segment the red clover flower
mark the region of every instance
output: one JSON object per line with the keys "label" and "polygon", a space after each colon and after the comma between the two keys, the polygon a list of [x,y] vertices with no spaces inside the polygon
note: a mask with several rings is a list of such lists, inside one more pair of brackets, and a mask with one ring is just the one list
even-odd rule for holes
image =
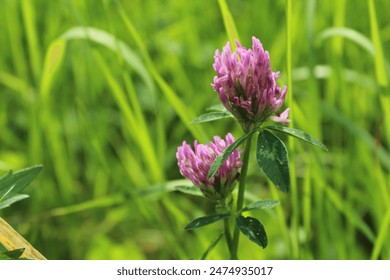
{"label": "red clover flower", "polygon": [[225,198],[230,194],[239,175],[238,170],[242,166],[242,162],[240,160],[240,154],[239,150],[235,150],[228,158],[211,179],[208,179],[208,173],[212,164],[216,157],[222,153],[225,149],[235,141],[232,135],[228,133],[224,140],[217,136],[214,137],[214,142],[211,141],[209,145],[205,144],[198,144],[197,140],[194,143],[194,151],[190,145],[183,141],[182,146],[179,146],[176,155],[180,172],[184,176],[194,183],[195,186],[199,187],[205,196],[217,200]]}
{"label": "red clover flower", "polygon": [[217,49],[215,55],[215,60],[213,67],[217,74],[214,78],[213,88],[217,91],[223,104],[239,121],[245,132],[249,132],[252,129],[258,126],[269,118],[274,121],[286,124],[290,122],[287,118],[290,109],[286,109],[283,113],[279,114],[279,110],[283,103],[288,89],[285,85],[281,90],[276,81],[279,76],[279,72],[272,72],[270,66],[270,60],[269,53],[263,49],[261,42],[256,38],[252,36],[252,49],[246,49],[236,40],[237,49],[232,54],[229,41],[223,49],[222,54]]}

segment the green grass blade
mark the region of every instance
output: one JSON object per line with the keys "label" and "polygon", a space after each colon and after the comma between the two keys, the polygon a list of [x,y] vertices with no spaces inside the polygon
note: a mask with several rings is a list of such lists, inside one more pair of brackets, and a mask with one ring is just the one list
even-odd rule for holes
{"label": "green grass blade", "polygon": [[344,116],[338,111],[330,105],[323,103],[322,108],[324,113],[333,118],[345,128],[346,128],[349,133],[357,137],[363,141],[374,153],[376,153],[379,159],[383,165],[390,169],[390,155],[388,151],[381,145],[377,146],[376,140],[365,130],[356,125],[353,121],[348,119]]}
{"label": "green grass blade", "polygon": [[113,195],[105,197],[93,199],[76,204],[52,209],[46,213],[42,214],[45,218],[54,217],[64,216],[85,211],[94,210],[101,208],[111,207],[123,203],[125,199],[123,195]]}
{"label": "green grass blade", "polygon": [[220,8],[224,23],[228,36],[231,45],[231,49],[234,51],[236,47],[235,40],[241,41],[240,40],[239,35],[234,21],[227,4],[225,0],[218,0],[218,3]]}
{"label": "green grass blade", "polygon": [[[132,135],[138,143],[145,156],[145,159],[150,163],[154,182],[163,181],[164,177],[156,155],[155,149],[148,131],[144,117],[130,80],[125,78],[126,85],[134,108],[134,113],[127,101],[126,95],[115,79],[111,74],[107,66],[100,55],[95,52],[95,57],[97,54],[99,64],[111,88],[116,101],[132,128],[132,131],[137,132]],[[155,93],[154,84],[151,77],[141,61],[135,53],[123,41],[119,40],[112,35],[102,30],[91,27],[75,27],[65,32],[60,38],[67,40],[76,40],[78,39],[89,40],[106,47],[114,52],[118,51],[126,63],[130,65],[138,74],[142,79],[151,94]]]}
{"label": "green grass blade", "polygon": [[207,142],[208,140],[206,134],[200,126],[191,126],[191,122],[194,118],[194,114],[190,108],[184,104],[180,98],[176,93],[169,85],[160,75],[154,67],[151,71],[152,75],[156,81],[156,82],[160,87],[165,96],[180,117],[184,124],[196,139],[201,142]]}
{"label": "green grass blade", "polygon": [[136,71],[143,80],[148,89],[151,94],[155,92],[154,85],[152,79],[148,73],[142,62],[137,55],[127,44],[108,33],[103,30],[92,27],[74,27],[62,34],[60,37],[65,40],[76,40],[78,39],[89,40],[93,42],[106,47],[114,52],[118,51],[118,47],[121,55],[126,62],[128,64]]}
{"label": "green grass blade", "polygon": [[[334,26],[339,27],[340,27],[344,26],[345,22],[346,1],[347,0],[340,0],[338,1],[337,2],[337,6],[335,3],[335,9]],[[343,38],[338,37],[340,38],[334,38],[333,42],[332,47],[334,53],[339,56],[342,54],[343,48]]]}
{"label": "green grass blade", "polygon": [[381,42],[378,24],[378,20],[376,14],[375,8],[375,4],[374,0],[366,0],[368,1],[370,21],[371,33],[372,42],[373,42],[375,50],[375,65],[376,75],[378,82],[381,86],[386,87],[388,83],[387,71],[385,63],[386,62],[385,57],[383,53],[382,43]]}
{"label": "green grass blade", "polygon": [[131,108],[127,101],[126,96],[121,87],[111,73],[109,68],[103,58],[98,52],[94,52],[94,55],[97,61],[99,67],[102,71],[111,89],[111,91],[119,107],[123,113],[129,124],[133,132],[132,135],[143,153],[148,166],[155,182],[160,182],[164,180],[164,175],[157,159],[153,143],[151,141],[150,137],[138,129],[138,124]]}
{"label": "green grass blade", "polygon": [[40,93],[42,101],[44,106],[50,106],[46,103],[48,102],[50,92],[53,81],[58,71],[62,64],[66,48],[66,42],[61,39],[57,39],[52,42],[49,46],[45,56],[44,65],[41,79],[40,88]]}
{"label": "green grass blade", "polygon": [[[64,55],[66,48],[66,42],[60,39],[56,39],[50,44],[46,52],[43,67],[40,83],[40,97],[39,104],[40,108],[33,108],[35,113],[40,113],[40,119],[36,121],[33,125],[36,126],[33,131],[31,147],[35,150],[30,152],[39,152],[42,139],[40,132],[38,129],[38,123],[47,128],[47,132],[45,135],[54,156],[54,158],[58,159],[58,164],[53,164],[57,175],[63,186],[69,186],[65,189],[69,189],[71,185],[71,180],[67,170],[66,158],[62,139],[59,136],[59,127],[57,119],[53,117],[51,93],[53,83],[61,66],[62,66]],[[70,194],[69,191],[64,191],[62,196],[66,199],[68,199]]]}
{"label": "green grass blade", "polygon": [[29,85],[22,79],[11,74],[6,72],[0,71],[0,83],[15,91],[16,92],[20,93],[24,99],[27,99],[28,97],[26,94],[29,88]]}
{"label": "green grass blade", "polygon": [[388,209],[385,216],[384,216],[380,227],[379,232],[375,241],[373,250],[371,256],[371,260],[377,260],[379,256],[384,244],[387,239],[390,223],[390,207],[388,207]]}
{"label": "green grass blade", "polygon": [[3,25],[2,31],[10,34],[8,40],[13,65],[15,69],[15,74],[21,78],[25,80],[26,83],[30,82],[29,79],[29,75],[28,71],[29,67],[29,63],[26,63],[27,59],[27,55],[25,52],[25,39],[22,32],[23,27],[21,23],[19,8],[20,10],[20,1],[3,1],[2,6],[4,13],[4,17],[3,17],[5,24],[1,24]]}
{"label": "green grass blade", "polygon": [[[300,255],[300,249],[298,237],[300,209],[298,200],[297,187],[295,167],[295,159],[294,155],[296,151],[294,143],[290,137],[287,144],[288,150],[291,155],[289,159],[290,175],[290,187],[292,198],[292,214],[291,225],[292,229],[291,242],[291,258],[298,259]],[[294,126],[294,103],[293,94],[292,71],[292,43],[293,11],[292,0],[286,0],[285,10],[286,24],[286,62],[287,86],[288,90],[287,95],[287,104],[291,109],[291,114],[289,117],[291,126]]]}
{"label": "green grass blade", "polygon": [[33,2],[28,0],[23,0],[21,3],[22,10],[25,26],[29,51],[32,71],[37,82],[41,72],[41,55],[37,30],[36,31],[35,25],[36,27],[35,18],[35,12]]}
{"label": "green grass blade", "polygon": [[147,68],[150,74],[153,78],[161,90],[184,124],[194,137],[201,142],[207,142],[208,138],[205,133],[203,129],[199,126],[190,126],[191,121],[196,117],[190,108],[184,104],[178,94],[168,84],[157,70],[154,64],[140,35],[129,18],[124,11],[123,7],[119,3],[118,7],[119,13],[129,33],[135,42],[139,49],[146,63]]}
{"label": "green grass blade", "polygon": [[322,42],[327,39],[337,37],[342,37],[347,39],[355,43],[364,49],[369,53],[372,55],[375,55],[375,50],[374,46],[370,40],[365,36],[359,32],[350,28],[342,27],[332,27],[323,31],[319,34],[317,35],[316,42],[318,44]]}
{"label": "green grass blade", "polygon": [[360,216],[358,212],[354,211],[354,209],[349,202],[344,200],[336,191],[328,187],[325,190],[326,194],[333,206],[343,214],[348,220],[348,222],[352,224],[357,228],[372,242],[375,240],[375,236],[371,229]]}

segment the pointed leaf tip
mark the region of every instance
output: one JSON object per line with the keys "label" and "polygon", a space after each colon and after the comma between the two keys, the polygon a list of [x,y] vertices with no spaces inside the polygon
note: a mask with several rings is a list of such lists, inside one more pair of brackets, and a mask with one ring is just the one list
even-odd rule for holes
{"label": "pointed leaf tip", "polygon": [[187,230],[192,230],[200,227],[205,226],[209,224],[214,223],[218,221],[226,218],[230,216],[231,214],[229,213],[225,213],[227,214],[217,214],[206,216],[201,217],[194,220],[189,223],[184,229]]}
{"label": "pointed leaf tip", "polygon": [[267,126],[266,129],[270,129],[276,131],[284,133],[297,138],[301,140],[305,141],[326,151],[328,151],[327,147],[320,141],[309,134],[303,131],[293,128],[286,127],[282,126]]}
{"label": "pointed leaf tip", "polygon": [[248,217],[238,216],[236,220],[237,224],[237,225],[242,233],[249,239],[253,242],[265,249],[267,247],[268,243],[268,239],[266,234],[265,229],[261,222],[255,218],[251,217]]}

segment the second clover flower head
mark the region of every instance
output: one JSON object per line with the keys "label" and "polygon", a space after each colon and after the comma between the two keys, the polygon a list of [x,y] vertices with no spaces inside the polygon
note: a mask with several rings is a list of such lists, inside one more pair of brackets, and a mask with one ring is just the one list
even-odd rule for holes
{"label": "second clover flower head", "polygon": [[216,200],[225,198],[230,194],[239,175],[238,171],[241,167],[240,154],[239,150],[235,150],[228,158],[212,178],[208,179],[208,174],[211,166],[216,157],[220,155],[226,148],[234,142],[233,136],[229,133],[225,136],[225,140],[217,136],[214,137],[214,142],[210,142],[209,145],[205,144],[198,144],[197,140],[194,143],[194,149],[183,140],[182,146],[179,146],[176,155],[180,172],[182,175],[192,181],[195,186],[199,187],[205,196]]}
{"label": "second clover flower head", "polygon": [[231,52],[229,41],[220,53],[218,49],[215,54],[215,61],[213,65],[216,75],[214,78],[213,88],[218,92],[220,99],[225,107],[237,118],[246,133],[269,118],[274,121],[285,124],[289,123],[288,117],[289,109],[280,114],[279,109],[283,104],[287,90],[286,85],[282,89],[277,85],[276,81],[279,76],[279,72],[271,72],[269,53],[263,49],[261,42],[256,38],[252,36],[252,49],[243,48],[237,40],[236,42],[237,48],[235,52]]}

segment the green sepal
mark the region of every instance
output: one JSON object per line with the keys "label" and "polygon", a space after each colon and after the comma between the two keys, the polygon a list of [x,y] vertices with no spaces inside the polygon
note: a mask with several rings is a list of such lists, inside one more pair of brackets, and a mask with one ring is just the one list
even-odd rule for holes
{"label": "green sepal", "polygon": [[185,228],[185,230],[191,230],[214,223],[220,220],[227,218],[232,215],[229,213],[225,213],[227,214],[215,214],[198,218],[190,222]]}
{"label": "green sepal", "polygon": [[245,217],[241,215],[236,218],[237,225],[242,233],[250,240],[263,248],[266,248],[268,244],[268,240],[264,227],[260,221],[255,218],[251,217]]}
{"label": "green sepal", "polygon": [[283,142],[276,136],[267,130],[264,130],[259,133],[256,152],[257,162],[259,166],[267,177],[275,184],[277,188],[284,192],[289,192],[290,184],[290,179],[288,161],[288,155],[287,150]]}

